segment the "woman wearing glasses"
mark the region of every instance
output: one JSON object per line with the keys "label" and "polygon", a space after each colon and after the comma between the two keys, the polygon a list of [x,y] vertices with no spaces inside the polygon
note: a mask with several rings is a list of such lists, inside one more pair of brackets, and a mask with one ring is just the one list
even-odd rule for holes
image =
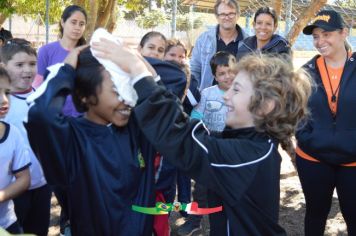
{"label": "woman wearing glasses", "polygon": [[291,50],[290,45],[286,39],[275,33],[278,25],[278,18],[276,13],[274,9],[269,7],[260,7],[256,12],[254,16],[253,26],[255,33],[255,35],[247,38],[242,41],[239,46],[238,49],[237,59],[240,59],[247,54],[250,54],[254,52],[269,53],[282,54],[291,55]]}

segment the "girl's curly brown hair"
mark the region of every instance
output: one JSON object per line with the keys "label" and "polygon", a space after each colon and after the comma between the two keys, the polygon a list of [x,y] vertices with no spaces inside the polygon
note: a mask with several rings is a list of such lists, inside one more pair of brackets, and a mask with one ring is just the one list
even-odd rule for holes
{"label": "girl's curly brown hair", "polygon": [[[263,54],[255,54],[243,57],[236,66],[236,71],[243,71],[247,72],[254,87],[254,93],[251,98],[249,109],[253,115],[255,127],[257,131],[267,133],[279,141],[282,147],[292,157],[296,156],[292,140],[299,123],[308,117],[309,113],[307,103],[312,91],[312,81],[309,75],[303,70],[294,71],[293,65],[284,58],[275,56],[270,56]],[[265,109],[269,104],[275,104],[269,109]]]}

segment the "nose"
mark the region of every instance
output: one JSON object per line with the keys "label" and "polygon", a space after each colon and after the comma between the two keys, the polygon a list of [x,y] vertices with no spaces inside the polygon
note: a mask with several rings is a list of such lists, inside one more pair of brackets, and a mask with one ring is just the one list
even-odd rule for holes
{"label": "nose", "polygon": [[8,98],[4,92],[3,91],[0,95],[0,104],[4,105],[7,104],[8,104]]}

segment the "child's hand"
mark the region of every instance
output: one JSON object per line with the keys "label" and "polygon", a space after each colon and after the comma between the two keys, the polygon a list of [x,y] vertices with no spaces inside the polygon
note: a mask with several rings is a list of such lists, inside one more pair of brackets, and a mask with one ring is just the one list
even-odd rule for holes
{"label": "child's hand", "polygon": [[89,46],[90,45],[83,45],[78,47],[77,47],[71,50],[67,57],[65,58],[64,62],[65,64],[69,64],[71,66],[75,69],[76,69],[79,55],[82,50]]}
{"label": "child's hand", "polygon": [[121,69],[129,74],[131,78],[135,77],[135,76],[147,71],[150,71],[145,64],[142,57],[139,56],[136,51],[130,48],[124,44],[118,44],[107,39],[101,37],[100,42],[93,42],[91,46],[94,51],[95,49],[95,56],[112,61],[114,63],[121,68]]}

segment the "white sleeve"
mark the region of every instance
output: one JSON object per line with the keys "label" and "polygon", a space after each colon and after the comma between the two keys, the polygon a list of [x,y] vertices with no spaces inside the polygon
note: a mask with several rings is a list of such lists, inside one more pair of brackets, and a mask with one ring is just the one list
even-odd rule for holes
{"label": "white sleeve", "polygon": [[23,170],[27,168],[31,165],[30,156],[30,148],[21,135],[19,130],[13,125],[10,125],[10,137],[14,142],[13,156],[12,167],[12,173],[15,173]]}

